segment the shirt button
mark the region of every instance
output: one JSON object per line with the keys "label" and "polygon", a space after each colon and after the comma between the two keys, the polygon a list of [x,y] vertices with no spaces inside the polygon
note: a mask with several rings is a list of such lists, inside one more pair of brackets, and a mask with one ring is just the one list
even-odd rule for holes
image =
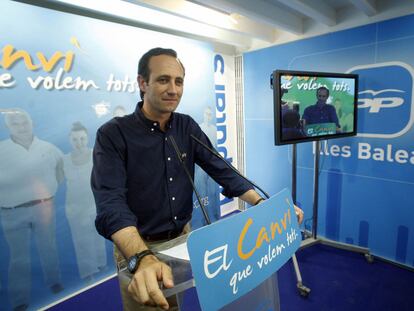
{"label": "shirt button", "polygon": [[169,181],[173,181],[173,178],[171,177],[170,176]]}
{"label": "shirt button", "polygon": [[167,141],[167,138],[165,138],[165,141]]}
{"label": "shirt button", "polygon": [[169,157],[166,159],[169,161],[172,159]]}
{"label": "shirt button", "polygon": [[175,197],[172,197],[173,202],[175,199]]}
{"label": "shirt button", "polygon": [[174,216],[174,220],[177,220],[177,216]]}
{"label": "shirt button", "polygon": [[157,123],[155,122],[152,124],[155,126],[157,126]]}
{"label": "shirt button", "polygon": [[151,131],[154,131],[154,128],[151,128]]}

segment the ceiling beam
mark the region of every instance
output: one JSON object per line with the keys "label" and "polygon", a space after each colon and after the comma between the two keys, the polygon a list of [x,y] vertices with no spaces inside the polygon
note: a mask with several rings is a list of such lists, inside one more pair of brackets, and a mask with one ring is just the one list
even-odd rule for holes
{"label": "ceiling beam", "polygon": [[99,1],[79,0],[17,0],[20,2],[27,2],[31,4],[36,5],[53,8],[63,11],[74,12],[77,14],[116,22],[142,28],[193,38],[200,40],[214,42],[227,45],[231,45],[243,50],[248,49],[252,44],[252,39],[248,37],[233,32],[197,22],[156,10],[130,3],[126,1],[112,0]]}
{"label": "ceiling beam", "polygon": [[198,4],[183,0],[166,1],[164,0],[123,0],[131,3],[162,11],[171,14],[209,25],[232,31],[236,33],[252,37],[269,42],[273,42],[275,39],[275,32],[274,28],[261,24],[255,22],[237,14],[230,14],[222,13]]}
{"label": "ceiling beam", "polygon": [[303,33],[303,23],[300,17],[278,8],[276,6],[262,0],[201,0],[196,3],[204,4],[222,11],[233,13],[238,13],[259,23],[265,23],[273,27],[282,29],[291,33],[299,35]]}
{"label": "ceiling beam", "polygon": [[314,0],[305,2],[300,0],[276,0],[279,2],[287,6],[292,9],[297,11],[318,22],[324,24],[328,26],[333,26],[337,24],[336,17],[336,13],[335,9],[320,0]]}
{"label": "ceiling beam", "polygon": [[366,15],[370,17],[371,16],[373,16],[377,14],[377,10],[375,2],[375,0],[350,0],[350,1],[352,4]]}

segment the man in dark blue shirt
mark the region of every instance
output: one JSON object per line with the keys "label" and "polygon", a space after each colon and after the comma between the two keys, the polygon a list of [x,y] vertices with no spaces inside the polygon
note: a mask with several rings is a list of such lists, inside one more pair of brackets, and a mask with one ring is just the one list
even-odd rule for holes
{"label": "man in dark blue shirt", "polygon": [[[223,194],[230,197],[237,196],[251,205],[258,204],[262,199],[252,186],[232,171],[222,162],[192,140],[191,134],[211,147],[211,143],[195,121],[189,116],[174,112],[178,105],[183,92],[185,70],[174,50],[155,48],[144,54],[139,63],[138,80],[142,101],[138,104],[134,113],[110,120],[98,130],[94,150],[94,165],[92,175],[92,186],[97,207],[96,227],[100,234],[113,241],[125,259],[139,259],[137,264],[130,269],[133,277],[126,294],[121,289],[125,310],[147,310],[135,303],[131,298],[140,303],[168,309],[169,305],[159,288],[158,281],[162,282],[165,287],[173,287],[173,282],[170,268],[164,263],[158,260],[147,248],[155,242],[168,240],[182,234],[185,226],[190,222],[193,207],[192,200],[192,187],[174,151],[169,137],[173,137],[185,159],[184,163],[194,176],[194,164],[198,164],[223,187]],[[303,218],[302,211],[297,208],[297,213]]]}
{"label": "man in dark blue shirt", "polygon": [[338,131],[340,130],[340,126],[335,107],[326,103],[329,96],[329,89],[325,87],[319,87],[316,92],[317,102],[316,104],[309,106],[305,109],[302,117],[305,121],[305,125],[308,125],[322,123],[335,123]]}

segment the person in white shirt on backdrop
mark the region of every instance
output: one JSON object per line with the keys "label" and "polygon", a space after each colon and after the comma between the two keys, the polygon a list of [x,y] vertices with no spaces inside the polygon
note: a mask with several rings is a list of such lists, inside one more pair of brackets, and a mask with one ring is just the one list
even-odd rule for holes
{"label": "person in white shirt on backdrop", "polygon": [[64,173],[66,180],[67,187],[65,212],[70,227],[76,255],[79,273],[81,278],[87,281],[92,281],[93,275],[104,269],[107,265],[105,245],[105,239],[96,233],[95,224],[96,210],[95,203],[92,191],[90,187],[90,179],[92,168],[92,151],[88,146],[88,133],[86,128],[79,122],[75,122],[72,127],[69,137],[70,143],[72,147],[72,151],[64,156]]}
{"label": "person in white shirt on backdrop", "polygon": [[199,124],[204,133],[207,135],[211,142],[215,143],[217,139],[217,127],[212,123],[213,119],[213,112],[211,107],[207,106],[206,106],[204,110],[203,117],[203,122]]}
{"label": "person in white shirt on backdrop", "polygon": [[[195,183],[196,187],[200,194],[202,199],[202,203],[207,207],[207,211],[211,217],[214,213],[214,219],[218,219],[221,217],[221,213],[219,205],[219,188],[215,181],[203,170],[197,165],[195,169]],[[217,129],[216,125],[212,123],[213,119],[213,111],[210,106],[206,106],[203,112],[203,122],[199,124],[200,127],[210,140],[214,146],[218,145],[217,144]],[[200,203],[195,200],[194,199],[194,205],[198,208]]]}
{"label": "person in white shirt on backdrop", "polygon": [[31,239],[34,238],[38,251],[45,281],[53,293],[57,293],[63,290],[60,280],[60,273],[56,241],[54,197],[59,183],[63,180],[62,159],[62,153],[57,147],[33,135],[33,126],[31,118],[27,112],[17,108],[3,111],[5,122],[11,137],[0,142],[0,215],[3,232],[10,251],[10,256],[7,287],[9,292],[10,301],[14,310],[26,310],[30,302],[31,282]]}

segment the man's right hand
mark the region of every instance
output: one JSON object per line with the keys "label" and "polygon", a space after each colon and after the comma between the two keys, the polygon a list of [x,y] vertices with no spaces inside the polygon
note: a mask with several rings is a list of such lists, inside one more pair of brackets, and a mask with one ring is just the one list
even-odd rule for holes
{"label": "man's right hand", "polygon": [[141,261],[137,270],[133,276],[127,290],[135,300],[142,304],[154,306],[158,306],[166,310],[169,310],[169,305],[159,286],[159,282],[162,282],[163,286],[167,288],[170,288],[174,286],[171,268],[166,264],[160,261],[154,255],[150,255],[144,257]]}

